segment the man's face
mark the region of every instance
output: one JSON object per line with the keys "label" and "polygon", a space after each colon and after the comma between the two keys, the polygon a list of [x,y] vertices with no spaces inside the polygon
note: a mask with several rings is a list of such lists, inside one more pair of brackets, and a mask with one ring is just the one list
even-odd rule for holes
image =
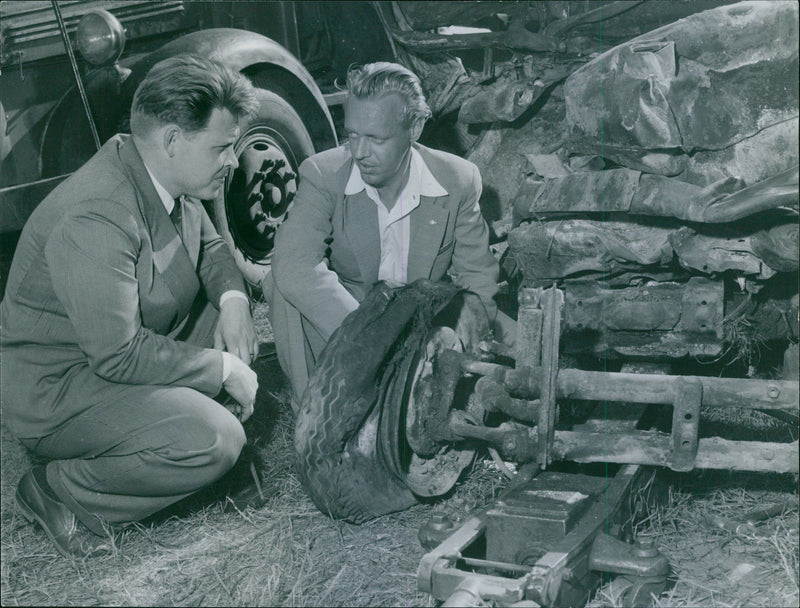
{"label": "man's face", "polygon": [[231,170],[235,170],[239,165],[233,151],[233,145],[240,133],[236,118],[226,109],[214,109],[205,128],[195,133],[181,132],[176,136],[174,152],[174,164],[175,176],[182,194],[205,200],[215,199],[223,188],[225,178]]}
{"label": "man's face", "polygon": [[351,153],[359,169],[364,182],[378,189],[395,187],[403,178],[411,145],[415,138],[413,132],[402,125],[403,102],[398,93],[388,93],[373,99],[358,99],[350,97],[345,103],[345,128]]}

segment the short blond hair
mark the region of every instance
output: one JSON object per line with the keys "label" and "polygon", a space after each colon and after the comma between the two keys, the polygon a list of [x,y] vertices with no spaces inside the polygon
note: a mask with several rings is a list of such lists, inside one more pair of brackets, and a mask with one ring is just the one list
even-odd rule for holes
{"label": "short blond hair", "polygon": [[418,121],[424,121],[431,117],[432,113],[426,101],[419,78],[412,72],[403,66],[396,63],[386,62],[377,62],[368,64],[351,66],[347,72],[346,88],[348,95],[358,99],[373,99],[390,92],[395,92],[399,94],[403,101],[402,125],[406,128],[410,128]]}

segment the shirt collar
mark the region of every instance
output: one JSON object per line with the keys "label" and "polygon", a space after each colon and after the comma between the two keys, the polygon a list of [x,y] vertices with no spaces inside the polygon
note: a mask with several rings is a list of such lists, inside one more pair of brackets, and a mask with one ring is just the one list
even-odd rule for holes
{"label": "shirt collar", "polygon": [[168,214],[171,213],[175,203],[173,198],[166,189],[162,186],[149,169],[145,163],[145,168],[151,179],[158,195]]}
{"label": "shirt collar", "polygon": [[[422,157],[418,151],[412,147],[409,180],[404,190],[412,194],[416,194],[420,196],[433,197],[445,196],[449,194],[435,178]],[[358,168],[357,164],[353,162],[350,176],[344,190],[344,195],[352,195],[365,190],[373,198],[377,198],[377,193],[373,187],[365,183]]]}

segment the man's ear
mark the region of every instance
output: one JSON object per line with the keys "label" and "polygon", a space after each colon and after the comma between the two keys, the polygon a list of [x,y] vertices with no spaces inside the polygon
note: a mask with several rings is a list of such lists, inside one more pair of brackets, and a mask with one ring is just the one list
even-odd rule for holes
{"label": "man's ear", "polygon": [[163,127],[162,136],[162,142],[163,148],[168,157],[173,158],[177,151],[176,148],[179,140],[182,136],[182,130],[176,125],[170,124]]}
{"label": "man's ear", "polygon": [[409,130],[410,132],[410,139],[412,143],[416,142],[420,137],[424,127],[425,121],[421,119],[417,119],[411,126]]}

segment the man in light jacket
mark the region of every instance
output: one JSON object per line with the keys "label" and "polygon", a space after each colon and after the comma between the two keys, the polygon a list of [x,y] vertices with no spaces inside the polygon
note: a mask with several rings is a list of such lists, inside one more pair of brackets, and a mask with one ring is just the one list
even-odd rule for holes
{"label": "man in light jacket", "polygon": [[311,156],[300,167],[300,185],[288,218],[277,232],[272,272],[264,282],[279,360],[292,385],[295,410],[321,350],[346,316],[358,307],[370,287],[381,279],[393,284],[406,284],[421,278],[439,281],[449,272],[456,283],[480,296],[492,323],[497,313],[494,297],[500,268],[488,248],[489,232],[478,205],[482,185],[477,167],[467,160],[416,143],[430,114],[417,76],[399,64],[379,62],[349,69],[347,80],[347,98],[344,108],[347,140],[343,146]]}

